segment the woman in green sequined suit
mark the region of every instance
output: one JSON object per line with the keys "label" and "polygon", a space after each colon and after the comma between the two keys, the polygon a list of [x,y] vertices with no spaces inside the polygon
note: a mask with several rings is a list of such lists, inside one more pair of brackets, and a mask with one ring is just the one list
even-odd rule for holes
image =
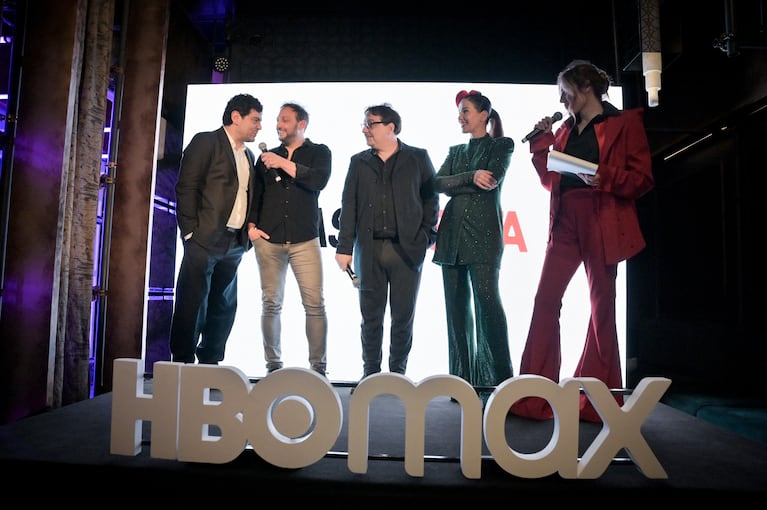
{"label": "woman in green sequined suit", "polygon": [[[478,91],[460,91],[456,97],[458,120],[463,132],[472,135],[468,143],[450,147],[448,155],[434,179],[435,190],[450,197],[440,221],[433,261],[442,268],[448,335],[449,373],[463,378],[474,386],[495,386],[513,376],[508,340],[507,322],[499,290],[499,273],[504,246],[502,209],[500,203],[501,186],[514,149],[513,139],[504,136],[500,116],[492,109],[490,100]],[[479,391],[484,403],[489,391]]]}

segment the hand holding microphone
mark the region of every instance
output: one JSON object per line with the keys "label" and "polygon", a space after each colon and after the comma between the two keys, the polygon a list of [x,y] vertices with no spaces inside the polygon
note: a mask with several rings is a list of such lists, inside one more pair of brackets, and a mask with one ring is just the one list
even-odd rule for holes
{"label": "hand holding microphone", "polygon": [[[267,169],[272,177],[274,178],[275,182],[280,182],[282,178],[279,174],[276,169],[267,167]],[[266,143],[262,142],[258,144],[258,147],[262,153],[266,153],[267,151],[267,147]]]}
{"label": "hand holding microphone", "polygon": [[[526,142],[543,132],[544,130],[536,127],[521,140],[522,144]],[[560,121],[563,117],[561,112],[555,112],[551,117],[552,124],[555,122]]]}
{"label": "hand holding microphone", "polygon": [[352,260],[353,258],[351,254],[336,253],[335,258],[338,265],[341,270],[346,272],[349,276],[351,280],[354,287],[359,287],[361,283],[360,279],[357,276],[352,268]]}
{"label": "hand holding microphone", "polygon": [[352,281],[353,286],[355,287],[359,287],[361,282],[351,267],[351,265],[346,266],[346,271]]}

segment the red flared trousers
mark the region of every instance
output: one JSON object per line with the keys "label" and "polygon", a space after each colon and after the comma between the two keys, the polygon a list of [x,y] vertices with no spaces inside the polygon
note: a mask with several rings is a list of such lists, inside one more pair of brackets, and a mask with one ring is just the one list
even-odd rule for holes
{"label": "red flared trousers", "polygon": [[[573,377],[596,377],[610,388],[623,388],[615,313],[617,264],[606,264],[602,236],[598,220],[599,208],[599,192],[584,188],[570,190],[562,195],[558,215],[548,243],[535,299],[530,328],[521,360],[520,373],[541,375],[559,383],[561,360],[560,329],[559,318],[565,291],[579,266],[583,263],[588,282],[591,306],[591,312],[583,350]],[[552,410],[545,400],[537,397],[528,397],[517,402],[510,407],[512,413],[537,419],[553,418]],[[599,416],[585,395],[581,395],[581,419],[600,422]],[[622,404],[622,395],[616,395],[617,403]]]}

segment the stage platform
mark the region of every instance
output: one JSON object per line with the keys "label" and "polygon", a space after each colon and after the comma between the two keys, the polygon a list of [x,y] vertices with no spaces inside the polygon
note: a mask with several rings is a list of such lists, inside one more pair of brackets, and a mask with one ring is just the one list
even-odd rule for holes
{"label": "stage platform", "polygon": [[[404,472],[405,409],[400,400],[390,394],[377,397],[371,402],[368,471],[362,475],[348,470],[346,419],[333,449],[318,462],[300,469],[283,469],[266,462],[247,447],[236,460],[222,464],[182,462],[151,458],[151,423],[144,426],[142,452],[134,457],[110,454],[111,394],[107,394],[0,427],[0,459],[5,487],[19,495],[18,487],[28,487],[26,500],[41,503],[87,502],[91,493],[112,494],[111,503],[143,505],[160,503],[183,504],[220,504],[231,502],[255,506],[304,502],[339,508],[399,503],[460,504],[505,503],[512,506],[524,501],[571,506],[595,502],[624,506],[638,503],[709,502],[711,497],[727,496],[729,501],[757,497],[767,492],[767,447],[660,403],[656,405],[640,431],[668,476],[664,479],[650,479],[621,451],[601,476],[595,479],[565,479],[558,475],[530,479],[508,474],[488,455],[482,456],[481,479],[468,479],[462,474],[460,462],[461,407],[446,397],[436,398],[427,406],[424,477],[413,477]],[[508,415],[506,425],[508,444],[517,451],[538,451],[551,439],[554,421],[536,421]],[[602,430],[599,424],[579,422],[579,447],[582,453]],[[346,414],[348,410],[350,388],[334,385]]]}

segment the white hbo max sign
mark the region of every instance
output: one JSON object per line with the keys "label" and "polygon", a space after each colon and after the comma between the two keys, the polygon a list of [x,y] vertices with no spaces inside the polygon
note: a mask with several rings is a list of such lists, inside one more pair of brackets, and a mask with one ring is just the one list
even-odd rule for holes
{"label": "white hbo max sign", "polygon": [[[415,383],[401,374],[379,373],[362,380],[350,399],[348,422],[348,468],[352,473],[367,473],[369,408],[374,397],[388,393],[401,398],[406,410],[406,445],[404,469],[412,477],[424,476],[425,415],[428,404],[434,397],[451,396],[462,406],[460,464],[465,478],[481,479],[482,437],[496,463],[509,474],[526,478],[539,478],[558,473],[561,477],[592,479],[602,475],[618,451],[625,449],[639,470],[649,478],[668,478],[666,473],[642,435],[641,427],[669,386],[672,380],[652,377],[643,379],[620,407],[605,384],[595,378],[569,378],[558,384],[546,378],[530,374],[509,378],[495,389],[483,410],[474,388],[462,379],[451,375],[436,375]],[[343,408],[337,392],[327,380],[311,370],[300,368],[282,368],[253,384],[241,370],[233,367],[159,362],[154,365],[152,394],[143,394],[143,361],[134,359],[116,359],[114,367],[110,453],[134,456],[141,452],[142,421],[151,421],[151,457],[189,462],[225,463],[236,459],[248,445],[264,460],[278,467],[295,469],[309,466],[323,458],[335,444],[343,424]],[[513,401],[530,396],[545,398],[555,411],[555,425],[549,444],[536,453],[520,453],[509,447],[504,433],[508,410]],[[602,430],[579,460],[578,453],[579,399],[581,387],[596,408],[603,421]],[[221,400],[211,401],[210,390],[221,391]],[[215,436],[209,433],[212,427],[221,432]]]}

